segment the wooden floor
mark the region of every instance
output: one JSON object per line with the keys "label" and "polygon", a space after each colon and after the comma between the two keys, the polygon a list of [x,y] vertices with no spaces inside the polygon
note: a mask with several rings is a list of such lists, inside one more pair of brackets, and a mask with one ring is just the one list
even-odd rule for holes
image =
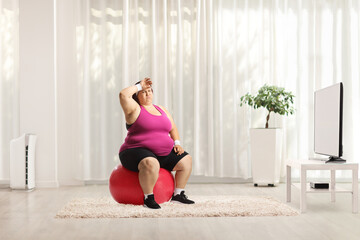
{"label": "wooden floor", "polygon": [[[33,239],[44,239],[48,240],[59,239],[127,239],[179,239],[183,240],[200,239],[270,239],[283,240],[310,239],[314,240],[321,239],[336,239],[343,240],[360,239],[360,214],[351,214],[351,194],[337,194],[336,203],[330,203],[330,195],[322,193],[308,194],[307,198],[308,204],[308,213],[293,217],[254,217],[202,218],[123,219],[54,219],[55,214],[71,199],[77,197],[92,197],[109,196],[107,185],[93,185],[82,187],[63,187],[56,189],[37,189],[32,192],[12,191],[8,189],[0,189],[0,240],[14,239],[18,240]],[[251,184],[188,184],[187,193],[190,198],[194,195],[251,195],[272,196],[285,203],[285,183],[275,187],[255,187]],[[299,204],[299,192],[294,189],[292,194],[293,202],[288,204],[298,210]],[[347,188],[351,185],[342,184]]]}

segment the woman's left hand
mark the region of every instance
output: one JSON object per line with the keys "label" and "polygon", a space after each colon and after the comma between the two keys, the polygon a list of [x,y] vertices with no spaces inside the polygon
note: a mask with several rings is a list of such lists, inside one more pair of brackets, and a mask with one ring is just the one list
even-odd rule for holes
{"label": "woman's left hand", "polygon": [[184,149],[180,146],[182,145],[175,145],[174,148],[175,153],[177,153],[177,155],[180,155],[184,153]]}

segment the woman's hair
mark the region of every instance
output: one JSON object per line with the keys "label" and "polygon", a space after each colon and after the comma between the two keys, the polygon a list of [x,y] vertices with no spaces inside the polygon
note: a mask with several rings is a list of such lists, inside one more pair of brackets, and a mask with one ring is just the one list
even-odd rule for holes
{"label": "woman's hair", "polygon": [[[134,93],[132,96],[133,99],[140,105],[139,99],[138,98],[137,93]],[[138,84],[142,81],[139,81],[134,84],[134,85]],[[153,93],[153,89],[151,87],[151,89]]]}

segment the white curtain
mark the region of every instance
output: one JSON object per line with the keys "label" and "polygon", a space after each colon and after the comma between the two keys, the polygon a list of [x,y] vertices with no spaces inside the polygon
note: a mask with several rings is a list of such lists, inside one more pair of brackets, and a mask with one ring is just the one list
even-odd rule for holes
{"label": "white curtain", "polygon": [[9,170],[10,164],[9,159],[10,155],[9,151],[10,147],[10,140],[18,136],[19,126],[18,85],[18,39],[19,35],[18,20],[18,1],[10,0],[0,0],[0,110],[0,183],[3,181],[8,184],[9,178]]}
{"label": "white curtain", "polygon": [[[345,89],[344,132],[344,157],[350,162],[360,162],[356,144],[360,139],[359,124],[360,118],[359,50],[360,10],[359,1],[325,0],[232,0],[216,1],[194,0],[189,1],[173,0],[152,1],[144,0],[81,0],[77,6],[78,21],[76,31],[78,82],[80,91],[79,122],[82,127],[77,135],[81,147],[79,153],[83,167],[82,175],[85,180],[107,179],[113,167],[119,163],[118,150],[126,135],[125,122],[118,98],[119,91],[145,77],[152,77],[155,98],[153,103],[165,106],[172,114],[179,131],[184,148],[193,156],[193,174],[206,176],[251,178],[249,147],[249,127],[264,127],[266,110],[254,110],[239,106],[239,98],[247,92],[254,93],[265,83],[282,86],[296,95],[296,114],[289,117],[271,116],[270,127],[281,127],[285,130],[282,172],[284,177],[284,161],[290,158],[306,158],[313,155],[313,92],[318,89],[342,81]],[[321,177],[328,173],[315,172],[312,176]]]}

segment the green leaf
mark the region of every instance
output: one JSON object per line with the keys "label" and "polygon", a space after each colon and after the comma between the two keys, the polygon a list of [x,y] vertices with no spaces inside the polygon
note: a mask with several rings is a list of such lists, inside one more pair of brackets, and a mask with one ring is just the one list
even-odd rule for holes
{"label": "green leaf", "polygon": [[255,109],[262,107],[266,109],[270,112],[273,111],[278,114],[283,115],[294,114],[295,110],[292,105],[294,102],[295,95],[291,92],[285,91],[285,88],[274,86],[269,86],[265,83],[258,91],[257,95],[252,95],[248,93],[240,97],[240,106],[246,104]]}

